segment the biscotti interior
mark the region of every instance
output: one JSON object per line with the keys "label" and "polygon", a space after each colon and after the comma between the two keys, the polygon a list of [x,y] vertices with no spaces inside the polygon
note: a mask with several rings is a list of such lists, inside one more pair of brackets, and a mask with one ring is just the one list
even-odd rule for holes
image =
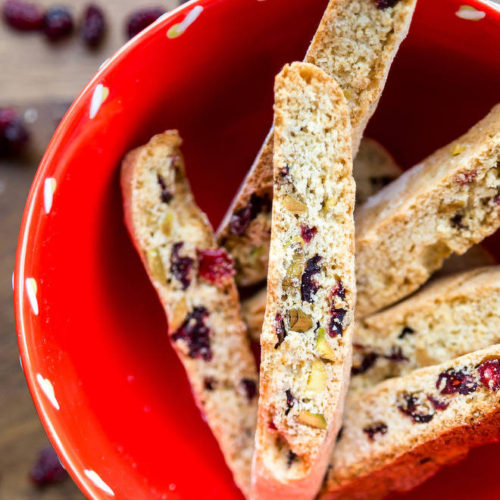
{"label": "biscotti interior", "polygon": [[500,342],[500,267],[486,267],[436,281],[433,285],[395,306],[356,322],[354,341],[352,376],[350,387],[351,391],[371,387],[377,383],[391,377],[406,375],[416,369],[441,363]]}
{"label": "biscotti interior", "polygon": [[[445,463],[467,452],[470,447],[498,439],[498,398],[500,387],[500,346],[496,345],[443,364],[418,370],[409,375],[388,380],[368,390],[351,393],[346,404],[343,433],[332,456],[331,467],[324,489],[325,498],[352,498],[341,494],[343,486],[378,473],[379,482],[373,482],[372,498],[381,498],[391,491],[407,490],[417,485]],[[407,455],[406,467],[394,474],[389,468],[384,474],[384,467],[395,464]],[[413,468],[418,463],[431,465],[431,470],[426,466],[420,471]],[[433,455],[433,444],[440,453]]]}
{"label": "biscotti interior", "polygon": [[500,224],[500,105],[461,138],[433,154],[421,164],[413,168],[367,201],[356,213],[356,266],[358,290],[357,315],[362,317],[393,303],[411,293],[427,280],[433,271],[441,267],[444,259],[453,253],[462,254],[473,245],[494,232]]}
{"label": "biscotti interior", "polygon": [[[299,475],[310,466],[316,449],[325,441],[327,429],[338,415],[345,359],[349,352],[354,298],[353,253],[353,225],[354,183],[351,175],[350,130],[347,111],[341,94],[334,103],[335,89],[323,90],[331,85],[320,81],[317,70],[312,73],[308,64],[299,73],[290,75],[285,69],[282,79],[290,79],[277,90],[275,114],[275,186],[273,212],[273,232],[268,284],[268,301],[261,342],[262,348],[261,381],[268,403],[261,415],[267,442],[266,461],[273,468],[282,468],[288,476]],[[291,74],[298,71],[292,66]]]}
{"label": "biscotti interior", "polygon": [[185,177],[182,157],[179,150],[180,140],[176,132],[168,132],[154,138],[135,158],[138,163],[133,181],[133,209],[134,225],[144,258],[167,313],[170,337],[185,363],[193,389],[212,429],[221,443],[222,449],[238,483],[244,490],[248,490],[251,460],[256,420],[257,372],[238,307],[238,297],[233,278],[232,262],[224,250],[216,248],[211,228],[205,216],[195,204]]}

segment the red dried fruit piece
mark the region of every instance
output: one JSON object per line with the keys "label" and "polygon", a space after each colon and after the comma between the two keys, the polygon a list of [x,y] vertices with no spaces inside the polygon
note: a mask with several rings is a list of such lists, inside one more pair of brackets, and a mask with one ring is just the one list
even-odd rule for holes
{"label": "red dried fruit piece", "polygon": [[440,374],[436,383],[436,387],[440,392],[441,394],[448,395],[458,393],[462,395],[466,395],[472,393],[477,389],[478,385],[473,375],[463,370],[455,370],[451,368]]}
{"label": "red dried fruit piece", "polygon": [[416,394],[403,393],[400,398],[397,408],[404,414],[411,417],[415,423],[426,423],[432,420],[434,416],[434,410],[430,407],[426,407]]}
{"label": "red dried fruit piece", "polygon": [[257,392],[256,382],[251,379],[245,378],[241,380],[241,383],[245,392],[246,398],[247,396],[248,401],[250,401],[256,396]]}
{"label": "red dried fruit piece", "polygon": [[13,154],[19,154],[29,140],[29,134],[21,118],[14,108],[0,108],[0,156],[7,156]]}
{"label": "red dried fruit piece", "polygon": [[301,236],[304,241],[304,242],[309,243],[317,233],[317,228],[315,227],[310,227],[305,225],[301,225]]}
{"label": "red dried fruit piece", "polygon": [[459,174],[455,177],[455,181],[460,185],[463,186],[473,181],[474,179],[477,175],[477,170],[472,170],[472,171]]}
{"label": "red dried fruit piece", "polygon": [[208,391],[213,391],[215,387],[216,381],[214,377],[205,377],[204,380],[204,389]]}
{"label": "red dried fruit piece", "polygon": [[500,359],[491,359],[483,362],[479,365],[477,369],[479,373],[481,383],[485,387],[491,390],[495,390],[495,391],[500,389]]}
{"label": "red dried fruit piece", "polygon": [[378,354],[373,352],[369,352],[363,356],[361,363],[357,364],[353,364],[351,371],[351,375],[357,375],[362,374],[369,370],[373,366],[377,360],[379,356]]}
{"label": "red dried fruit piece", "polygon": [[89,4],[84,13],[82,26],[81,29],[81,35],[84,42],[88,47],[93,48],[97,47],[102,42],[107,28],[107,24],[103,10],[95,4]]}
{"label": "red dried fruit piece", "polygon": [[293,451],[289,450],[288,452],[287,459],[287,466],[290,467],[294,463],[298,456]]}
{"label": "red dried fruit piece", "polygon": [[392,346],[391,349],[390,353],[388,355],[384,355],[384,358],[390,361],[399,362],[408,361],[408,358],[403,354],[402,349],[400,346]]}
{"label": "red dried fruit piece", "polygon": [[7,0],[3,5],[2,11],[6,23],[13,28],[22,31],[37,31],[41,29],[43,25],[44,15],[43,9],[37,4],[20,0]]}
{"label": "red dried fruit piece", "polygon": [[216,283],[229,276],[233,276],[235,273],[233,260],[224,249],[215,249],[213,250],[197,250],[197,254],[199,262],[199,276],[203,279],[212,283]]}
{"label": "red dried fruit piece", "polygon": [[280,169],[279,174],[282,177],[286,177],[289,173],[289,166],[287,165]]}
{"label": "red dried fruit piece", "polygon": [[271,208],[271,202],[268,195],[261,197],[253,193],[247,205],[236,212],[231,218],[229,226],[229,229],[231,233],[237,236],[242,236],[245,232],[252,220],[256,218],[258,214],[264,211],[269,212]]}
{"label": "red dried fruit piece", "polygon": [[343,334],[344,327],[343,323],[345,316],[347,312],[344,308],[335,309],[333,305],[330,314],[331,314],[330,319],[328,330],[329,335],[333,338],[344,335]]}
{"label": "red dried fruit piece", "polygon": [[375,0],[377,8],[382,10],[391,7],[392,7],[400,0]]}
{"label": "red dried fruit piece", "polygon": [[162,202],[167,203],[171,201],[173,197],[172,193],[168,190],[166,183],[163,177],[159,174],[157,174],[157,181],[160,186],[161,190],[160,198]]}
{"label": "red dried fruit piece", "polygon": [[74,26],[72,14],[68,8],[61,6],[49,7],[45,13],[43,25],[43,30],[46,36],[50,41],[55,42],[60,40],[68,36],[72,33]]}
{"label": "red dried fruit piece", "polygon": [[436,410],[441,411],[445,410],[449,405],[449,403],[444,401],[441,401],[428,394],[427,398],[428,400]]}
{"label": "red dried fruit piece", "polygon": [[180,281],[182,285],[184,290],[188,288],[191,282],[191,278],[189,276],[191,270],[194,263],[193,259],[189,257],[183,257],[179,255],[179,251],[183,246],[183,242],[178,242],[173,245],[171,257],[171,271],[174,276]]}
{"label": "red dried fruit piece", "polygon": [[273,420],[271,420],[268,425],[269,429],[276,431],[277,429],[277,428]]}
{"label": "red dried fruit piece", "polygon": [[288,389],[285,391],[287,403],[287,407],[285,411],[285,415],[288,415],[295,403],[296,399],[293,395],[290,389]]}
{"label": "red dried fruit piece", "polygon": [[301,285],[301,296],[302,300],[311,303],[313,302],[313,295],[318,291],[319,287],[317,283],[313,278],[314,275],[319,273],[321,269],[318,264],[322,260],[322,256],[316,255],[308,260],[306,264],[304,272],[302,276]]}
{"label": "red dried fruit piece", "polygon": [[135,11],[130,15],[127,21],[126,30],[128,38],[132,38],[155,21],[166,12],[164,8],[160,7],[152,7],[148,8],[142,8]]}
{"label": "red dried fruit piece", "polygon": [[331,298],[333,299],[338,296],[341,300],[345,300],[345,289],[342,282],[338,281],[334,287],[332,289],[331,294]]}
{"label": "red dried fruit piece", "polygon": [[368,438],[373,442],[376,434],[381,434],[383,435],[387,433],[388,428],[386,424],[382,422],[379,422],[375,424],[364,428],[363,427],[363,432],[365,432],[368,436]]}
{"label": "red dried fruit piece", "polygon": [[210,315],[204,306],[196,306],[186,317],[183,323],[179,328],[172,336],[173,341],[183,340],[187,343],[189,351],[190,358],[200,358],[207,362],[212,360],[212,355],[210,341],[210,329],[205,323],[205,319]]}
{"label": "red dried fruit piece", "polygon": [[277,312],[275,319],[275,329],[278,340],[274,347],[276,349],[281,345],[286,337],[287,333],[285,329],[285,325],[282,314],[278,313]]}
{"label": "red dried fruit piece", "polygon": [[39,454],[37,459],[30,472],[30,478],[33,483],[38,486],[41,487],[64,481],[68,476],[68,474],[61,464],[59,459],[56,453],[52,447],[49,446],[42,449]]}

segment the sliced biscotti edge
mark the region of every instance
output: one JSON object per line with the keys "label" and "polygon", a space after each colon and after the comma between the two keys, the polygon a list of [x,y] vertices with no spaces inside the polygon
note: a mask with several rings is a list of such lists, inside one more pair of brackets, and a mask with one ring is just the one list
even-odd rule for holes
{"label": "sliced biscotti edge", "polygon": [[356,213],[356,258],[358,291],[357,314],[361,317],[381,309],[399,300],[414,291],[428,279],[432,272],[441,267],[444,259],[453,253],[461,254],[496,230],[500,224],[500,105],[496,105],[486,117],[475,125],[463,136],[437,151],[369,199]]}
{"label": "sliced biscotti edge", "polygon": [[334,81],[312,64],[296,63],[285,67],[275,82],[274,197],[266,314],[261,339],[261,355],[259,415],[252,475],[252,494],[255,499],[270,498],[278,494],[284,498],[303,498],[313,496],[319,488],[340,422],[349,373],[353,312],[355,298],[353,214],[355,188],[352,176],[351,133],[348,111],[343,94]]}
{"label": "sliced biscotti edge", "polygon": [[240,488],[247,494],[249,489],[250,470],[257,411],[256,406],[257,373],[254,360],[246,337],[246,330],[240,315],[237,290],[233,278],[231,260],[224,250],[217,249],[211,227],[206,217],[195,204],[185,175],[183,160],[180,150],[181,140],[176,131],[169,131],[153,137],[149,143],[131,152],[123,162],[121,179],[126,223],[134,244],[157,292],[167,315],[169,338],[185,368],[197,403],[218,440],[226,460]]}
{"label": "sliced biscotti edge", "polygon": [[500,333],[498,329],[500,322],[500,265],[475,269],[437,280],[410,297],[396,305],[357,321],[354,336],[353,363],[350,391],[371,387],[387,378],[406,375],[416,369],[442,363],[500,342]]}
{"label": "sliced biscotti edge", "polygon": [[331,459],[331,466],[320,498],[339,499],[373,499],[382,498],[391,492],[406,491],[418,485],[445,465],[463,457],[470,448],[486,443],[500,440],[500,345],[496,345],[443,364],[418,370],[409,375],[388,380],[369,390],[351,394],[347,401],[343,432]]}
{"label": "sliced biscotti edge", "polygon": [[344,92],[348,102],[353,130],[353,152],[356,153],[366,125],[375,110],[386,82],[390,67],[400,45],[408,32],[417,0],[380,1],[376,0],[337,0],[329,3],[321,22],[307,53],[305,61],[315,64],[334,77]]}

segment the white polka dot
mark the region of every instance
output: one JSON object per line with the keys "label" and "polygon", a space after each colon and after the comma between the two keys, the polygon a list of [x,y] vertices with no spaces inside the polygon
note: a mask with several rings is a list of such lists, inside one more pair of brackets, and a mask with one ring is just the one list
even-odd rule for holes
{"label": "white polka dot", "polygon": [[482,19],[486,16],[485,12],[479,10],[467,5],[462,5],[455,13],[457,17],[465,20],[478,21]]}

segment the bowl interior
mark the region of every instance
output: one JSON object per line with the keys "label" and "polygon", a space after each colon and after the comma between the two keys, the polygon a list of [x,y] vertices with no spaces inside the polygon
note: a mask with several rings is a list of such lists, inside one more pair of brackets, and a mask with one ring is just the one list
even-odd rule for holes
{"label": "bowl interior", "polygon": [[[124,229],[118,180],[119,162],[127,151],[167,128],[178,128],[183,138],[187,169],[198,201],[216,227],[265,137],[272,120],[272,79],[285,62],[302,58],[328,0],[209,0],[186,4],[138,37],[102,68],[72,107],[51,143],[33,185],[22,228],[15,279],[16,313],[23,366],[39,413],[66,466],[85,493],[91,498],[240,498],[214,440],[193,403],[186,377],[167,340],[164,315]],[[382,100],[366,134],[381,141],[404,167],[409,167],[480,119],[499,98],[500,75],[500,14],[474,0],[467,3],[487,13],[480,21],[463,20],[455,15],[461,4],[454,0],[420,0],[410,34],[396,59]],[[475,450],[464,463],[444,471],[407,497],[412,498],[499,498],[500,486],[491,483],[500,447],[490,446]],[[500,247],[492,237],[486,244],[500,257]]]}

